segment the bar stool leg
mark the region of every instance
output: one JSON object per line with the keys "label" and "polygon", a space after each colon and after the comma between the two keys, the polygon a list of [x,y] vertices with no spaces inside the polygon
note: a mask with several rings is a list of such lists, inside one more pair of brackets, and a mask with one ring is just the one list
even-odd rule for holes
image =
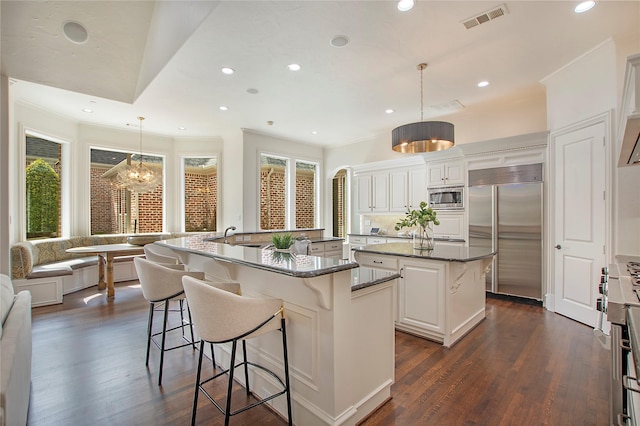
{"label": "bar stool leg", "polygon": [[231,408],[231,401],[233,381],[235,365],[235,357],[237,345],[237,340],[233,340],[232,347],[230,364],[229,371],[227,398],[226,404],[225,421],[225,426],[229,425],[230,416]]}
{"label": "bar stool leg", "polygon": [[168,311],[169,305],[168,300],[166,302],[165,300],[164,315],[163,328],[162,332],[162,336],[160,360],[160,369],[159,374],[158,385],[161,386],[163,370],[163,365],[165,349],[166,334],[168,318]]}
{"label": "bar stool leg", "polygon": [[217,366],[216,363],[215,358],[214,347],[213,343],[210,343],[210,347],[212,356],[211,359],[212,359],[212,363],[214,371],[215,371]]}
{"label": "bar stool leg", "polygon": [[150,303],[149,305],[150,307],[149,311],[148,324],[147,337],[148,335],[147,341],[146,356],[146,360],[145,365],[148,366],[149,364],[150,344],[151,346],[152,330],[153,319],[154,309],[154,303]]}
{"label": "bar stool leg", "polygon": [[247,352],[246,347],[246,341],[242,340],[243,355],[244,365],[245,380],[246,394],[248,397],[251,394],[250,389],[248,374]]}
{"label": "bar stool leg", "polygon": [[189,319],[189,323],[191,338],[191,342],[193,350],[197,349],[196,348],[195,343],[194,339],[195,340],[194,334],[192,317],[191,316],[191,312],[187,301],[187,311]]}
{"label": "bar stool leg", "polygon": [[195,387],[194,399],[193,404],[191,426],[195,426],[196,415],[198,398],[199,394],[200,381],[201,377],[202,364],[204,345],[204,341],[200,341],[200,350],[199,357]]}
{"label": "bar stool leg", "polygon": [[281,327],[283,346],[283,355],[284,367],[286,390],[286,395],[288,415],[288,422],[289,426],[293,426],[292,419],[291,397],[290,390],[290,384],[289,369],[287,344],[286,333],[285,318],[281,318]]}

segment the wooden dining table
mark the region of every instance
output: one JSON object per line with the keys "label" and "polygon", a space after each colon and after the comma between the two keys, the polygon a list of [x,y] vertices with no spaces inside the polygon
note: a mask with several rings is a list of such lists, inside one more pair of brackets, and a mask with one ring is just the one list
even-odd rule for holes
{"label": "wooden dining table", "polygon": [[[144,250],[142,246],[135,245],[127,243],[122,243],[118,244],[111,244],[76,247],[68,249],[65,252],[77,254],[94,254],[99,256],[99,275],[98,288],[102,291],[106,286],[107,290],[107,297],[112,299],[115,295],[113,267],[114,259],[121,256],[127,256],[143,254]],[[105,263],[106,265],[106,275],[105,272]]]}

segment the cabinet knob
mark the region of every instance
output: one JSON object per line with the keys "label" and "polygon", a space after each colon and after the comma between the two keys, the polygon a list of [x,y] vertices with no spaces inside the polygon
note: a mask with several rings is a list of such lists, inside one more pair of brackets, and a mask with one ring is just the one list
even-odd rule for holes
{"label": "cabinet knob", "polygon": [[561,249],[561,245],[559,244],[558,244],[554,247],[559,250]]}

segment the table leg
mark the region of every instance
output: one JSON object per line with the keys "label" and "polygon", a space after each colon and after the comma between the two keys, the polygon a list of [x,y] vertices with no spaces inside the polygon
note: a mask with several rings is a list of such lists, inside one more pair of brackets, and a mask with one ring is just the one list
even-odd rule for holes
{"label": "table leg", "polygon": [[107,297],[112,299],[115,295],[114,282],[113,270],[113,266],[114,256],[108,252],[106,255],[107,259],[106,263],[107,291]]}
{"label": "table leg", "polygon": [[102,290],[106,288],[105,275],[105,256],[101,254],[98,254],[99,268],[99,273],[98,290]]}

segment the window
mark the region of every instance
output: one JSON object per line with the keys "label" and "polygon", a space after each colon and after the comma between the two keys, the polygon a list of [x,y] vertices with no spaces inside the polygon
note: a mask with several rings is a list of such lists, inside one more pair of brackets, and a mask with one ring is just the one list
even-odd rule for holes
{"label": "window", "polygon": [[260,161],[260,228],[264,230],[269,230],[286,229],[287,183],[287,175],[288,159],[261,154]]}
{"label": "window", "polygon": [[317,164],[299,161],[296,161],[295,194],[296,203],[295,216],[295,227],[299,229],[302,228],[315,228],[316,219],[316,176]]}
{"label": "window", "polygon": [[332,210],[333,218],[333,237],[346,238],[347,232],[346,214],[347,202],[347,181],[346,183],[347,172],[345,169],[341,169],[334,175],[332,182],[332,198],[333,206]]}
{"label": "window", "polygon": [[183,158],[184,184],[184,230],[187,232],[206,231],[216,231],[217,227],[217,157]]}
{"label": "window", "polygon": [[[261,154],[260,159],[260,229],[267,230],[313,228],[317,227],[318,207],[318,163],[265,154]],[[295,169],[291,170],[291,164],[295,164]]]}
{"label": "window", "polygon": [[[118,172],[128,164],[134,164],[140,160],[140,155],[136,154],[91,148],[91,157],[90,189],[91,193],[91,235],[106,234],[163,232],[163,184],[158,185],[154,190],[144,193],[132,192],[123,187],[118,180]],[[155,173],[163,174],[163,158],[149,155],[142,155],[143,164]]]}
{"label": "window", "polygon": [[26,133],[26,169],[25,173],[26,229],[26,239],[32,239],[54,238],[62,236],[62,167],[62,144]]}

